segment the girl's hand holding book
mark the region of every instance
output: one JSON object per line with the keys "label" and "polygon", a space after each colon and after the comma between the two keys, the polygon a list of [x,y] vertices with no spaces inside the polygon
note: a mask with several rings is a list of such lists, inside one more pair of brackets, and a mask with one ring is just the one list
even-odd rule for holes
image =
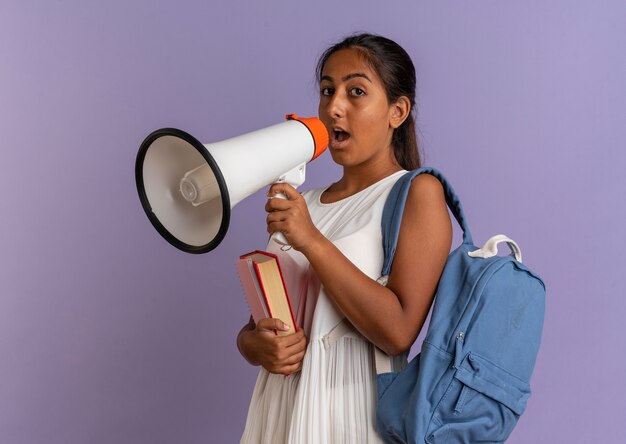
{"label": "girl's hand holding book", "polygon": [[263,366],[268,372],[286,375],[300,371],[307,345],[307,339],[302,330],[282,336],[276,334],[276,331],[286,331],[284,322],[274,318],[263,318],[255,325],[251,323],[245,326],[240,333],[238,339],[238,345],[242,355],[252,364]]}

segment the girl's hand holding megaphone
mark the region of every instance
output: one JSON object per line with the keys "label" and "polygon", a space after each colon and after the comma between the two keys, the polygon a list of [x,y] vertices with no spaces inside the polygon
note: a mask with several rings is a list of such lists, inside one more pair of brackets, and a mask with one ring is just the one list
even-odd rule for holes
{"label": "girl's hand holding megaphone", "polygon": [[[276,183],[271,186],[267,194],[269,198],[265,206],[265,210],[269,213],[266,219],[268,233],[282,232],[289,243],[293,248],[305,254],[307,250],[313,248],[325,239],[324,237],[315,226],[312,221],[305,201],[301,194],[292,186],[286,183]],[[282,198],[275,198],[282,194]]]}

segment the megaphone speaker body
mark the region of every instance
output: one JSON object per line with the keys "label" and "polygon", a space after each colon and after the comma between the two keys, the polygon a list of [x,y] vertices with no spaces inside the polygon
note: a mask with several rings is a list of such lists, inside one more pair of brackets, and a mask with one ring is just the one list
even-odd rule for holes
{"label": "megaphone speaker body", "polygon": [[320,120],[315,118],[301,119],[291,114],[286,121],[278,124],[216,143],[203,144],[186,132],[172,128],[166,128],[155,131],[144,140],[138,153],[135,172],[138,191],[142,205],[149,219],[161,235],[174,246],[189,253],[204,253],[212,250],[222,241],[227,231],[230,219],[230,210],[243,199],[284,176],[296,168],[304,168],[304,164],[318,156],[328,146],[328,134]]}

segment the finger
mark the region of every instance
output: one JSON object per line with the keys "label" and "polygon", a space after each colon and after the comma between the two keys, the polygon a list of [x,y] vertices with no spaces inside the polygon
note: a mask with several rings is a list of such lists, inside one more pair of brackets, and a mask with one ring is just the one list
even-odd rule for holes
{"label": "finger", "polygon": [[292,365],[300,363],[304,358],[305,354],[304,350],[300,352],[292,355],[287,358],[283,361],[284,365]]}
{"label": "finger", "polygon": [[264,330],[270,330],[289,331],[290,327],[281,320],[276,318],[265,318],[260,320],[257,324],[257,329]]}
{"label": "finger", "polygon": [[269,190],[268,195],[270,198],[275,196],[278,194],[283,194],[287,200],[293,200],[297,199],[300,195],[294,187],[287,183],[276,183],[271,186]]}
{"label": "finger", "polygon": [[286,211],[290,209],[293,205],[293,201],[289,201],[284,199],[271,198],[266,201],[265,207],[265,211],[269,213]]}
{"label": "finger", "polygon": [[285,214],[281,212],[282,213],[270,212],[266,217],[266,224],[268,225],[272,223],[276,223],[281,222],[285,220]]}
{"label": "finger", "polygon": [[275,367],[279,367],[287,365],[291,365],[295,364],[303,359],[305,355],[306,350],[300,350],[293,352],[289,351],[291,350],[281,348],[271,355],[270,359],[267,360],[272,363]]}
{"label": "finger", "polygon": [[282,232],[286,234],[298,226],[297,212],[290,208],[284,211],[274,211],[269,213],[266,217],[266,222],[267,230],[270,234],[276,232]]}
{"label": "finger", "polygon": [[277,350],[281,350],[283,354],[283,357],[299,352],[300,347],[297,346],[304,340],[296,333],[290,334],[288,330],[287,333],[282,335],[277,336],[274,342],[276,346]]}
{"label": "finger", "polygon": [[295,345],[299,344],[306,345],[307,341],[306,336],[305,336],[303,331],[302,330],[298,330],[298,331],[292,334],[284,336],[283,337],[285,341],[289,341],[287,346],[287,343],[285,343],[287,347],[295,346]]}
{"label": "finger", "polygon": [[302,332],[298,330],[298,332],[292,334],[284,335],[286,336],[281,336],[280,341],[280,345],[289,350],[290,353],[294,353],[297,352],[299,347],[306,347],[306,340]]}
{"label": "finger", "polygon": [[294,373],[301,371],[302,367],[302,361],[292,365],[285,366],[281,369],[281,373],[287,376],[288,376]]}
{"label": "finger", "polygon": [[291,356],[301,355],[303,356],[306,351],[307,347],[305,341],[301,341],[287,348],[286,351]]}
{"label": "finger", "polygon": [[279,221],[277,222],[272,222],[267,225],[267,232],[271,235],[275,233],[282,233],[289,240],[291,235],[293,232],[294,226],[293,222],[287,221]]}
{"label": "finger", "polygon": [[302,366],[302,362],[297,362],[299,363],[294,364],[278,366],[267,369],[272,373],[281,374],[285,376],[288,376],[301,370]]}

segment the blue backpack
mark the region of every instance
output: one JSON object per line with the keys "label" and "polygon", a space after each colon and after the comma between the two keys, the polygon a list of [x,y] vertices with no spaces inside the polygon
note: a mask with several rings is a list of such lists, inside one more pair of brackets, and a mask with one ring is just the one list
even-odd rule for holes
{"label": "blue backpack", "polygon": [[[380,360],[381,352],[376,353],[378,402],[376,418],[377,429],[387,443],[474,443],[479,442],[500,443],[507,439],[524,410],[531,391],[529,384],[540,342],[545,308],[545,285],[538,276],[521,263],[521,254],[516,244],[504,236],[492,237],[481,250],[474,246],[459,200],[450,185],[440,172],[431,168],[423,168],[404,175],[393,187],[384,207],[382,222],[385,257],[382,276],[390,274],[404,207],[412,179],[420,174],[427,173],[439,179],[444,186],[447,204],[463,230],[463,243],[449,255],[436,294],[430,322],[420,353],[400,372],[380,372],[385,363]],[[501,241],[507,242],[518,258],[496,256],[495,246]]]}

